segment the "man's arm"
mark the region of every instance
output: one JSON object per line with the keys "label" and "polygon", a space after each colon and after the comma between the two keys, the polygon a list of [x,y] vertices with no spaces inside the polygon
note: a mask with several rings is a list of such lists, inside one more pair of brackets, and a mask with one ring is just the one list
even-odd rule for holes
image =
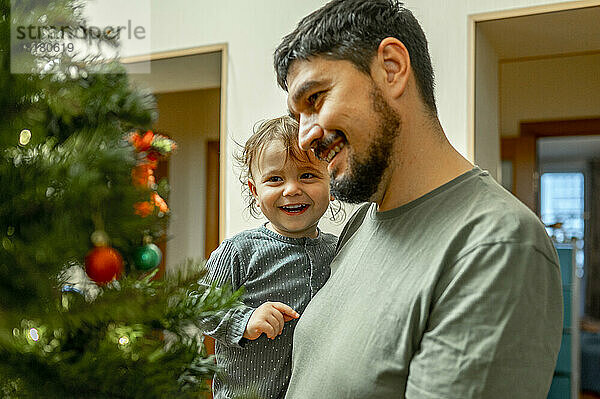
{"label": "man's arm", "polygon": [[465,254],[453,265],[449,265],[438,282],[426,329],[418,349],[411,360],[406,391],[406,399],[449,398],[525,398],[545,398],[552,378],[562,333],[562,295],[559,268],[552,254],[544,254],[532,246],[515,242],[501,242],[480,245]]}

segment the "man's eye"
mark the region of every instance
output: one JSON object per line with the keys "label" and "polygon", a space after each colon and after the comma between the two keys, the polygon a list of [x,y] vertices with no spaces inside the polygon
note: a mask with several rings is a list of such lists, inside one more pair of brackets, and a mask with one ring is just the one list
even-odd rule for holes
{"label": "man's eye", "polygon": [[307,100],[309,104],[314,105],[320,96],[323,92],[321,91],[319,92],[317,92],[309,96]]}
{"label": "man's eye", "polygon": [[295,122],[299,122],[299,116],[295,114],[291,111],[288,111],[288,115],[293,119],[297,121]]}

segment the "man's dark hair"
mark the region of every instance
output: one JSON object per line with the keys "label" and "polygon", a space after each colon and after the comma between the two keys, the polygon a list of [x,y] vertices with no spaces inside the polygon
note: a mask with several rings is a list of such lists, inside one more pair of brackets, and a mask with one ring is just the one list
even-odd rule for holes
{"label": "man's dark hair", "polygon": [[291,63],[296,60],[306,60],[312,57],[318,56],[336,60],[346,60],[351,62],[361,71],[369,75],[371,64],[381,41],[387,37],[395,37],[405,45],[409,54],[420,95],[433,115],[437,114],[434,93],[434,76],[425,35],[414,15],[398,0],[333,0],[318,10],[303,18],[293,32],[284,37],[274,54],[274,64],[279,85],[287,91],[287,76]]}

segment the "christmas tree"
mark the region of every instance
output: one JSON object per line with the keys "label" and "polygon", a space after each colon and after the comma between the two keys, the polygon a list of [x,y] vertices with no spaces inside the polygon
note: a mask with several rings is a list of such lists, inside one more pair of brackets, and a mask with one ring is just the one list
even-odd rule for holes
{"label": "christmas tree", "polygon": [[[117,47],[117,38],[106,35],[84,57],[63,46],[57,46],[51,31],[43,39],[11,41],[15,26],[85,27],[80,4],[72,1],[14,1],[0,0],[0,397],[197,397],[215,371],[213,361],[202,351],[202,345],[192,327],[202,319],[235,305],[240,294],[198,284],[200,266],[190,261],[182,270],[158,281],[151,270],[157,266],[161,253],[153,243],[163,238],[169,212],[165,201],[168,185],[154,181],[153,172],[159,157],[168,155],[175,144],[170,139],[148,130],[157,116],[153,95],[131,87],[121,64],[99,60],[101,46]],[[50,43],[43,51],[33,51],[42,43]]]}

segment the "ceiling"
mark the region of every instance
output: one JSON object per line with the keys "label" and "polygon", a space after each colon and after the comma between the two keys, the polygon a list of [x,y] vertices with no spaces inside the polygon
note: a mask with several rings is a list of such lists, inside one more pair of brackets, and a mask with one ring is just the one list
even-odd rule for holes
{"label": "ceiling", "polygon": [[501,60],[529,57],[560,55],[577,53],[600,52],[600,6],[570,10],[494,20],[477,23],[477,27],[487,38]]}
{"label": "ceiling", "polygon": [[210,53],[156,60],[150,61],[150,73],[138,73],[146,71],[148,66],[147,62],[124,64],[129,74],[130,80],[143,87],[149,88],[155,93],[160,93],[195,90],[220,87],[221,71],[221,52]]}

